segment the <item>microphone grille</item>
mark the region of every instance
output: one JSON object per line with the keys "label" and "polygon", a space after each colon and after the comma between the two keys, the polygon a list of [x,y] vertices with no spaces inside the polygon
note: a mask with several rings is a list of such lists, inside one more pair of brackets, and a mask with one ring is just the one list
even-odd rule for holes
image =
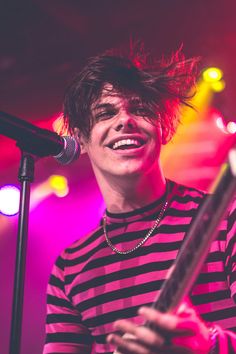
{"label": "microphone grille", "polygon": [[57,155],[53,157],[60,163],[64,165],[71,163],[80,157],[80,146],[76,139],[70,136],[62,136],[64,137],[60,137],[64,140],[64,146],[63,150]]}

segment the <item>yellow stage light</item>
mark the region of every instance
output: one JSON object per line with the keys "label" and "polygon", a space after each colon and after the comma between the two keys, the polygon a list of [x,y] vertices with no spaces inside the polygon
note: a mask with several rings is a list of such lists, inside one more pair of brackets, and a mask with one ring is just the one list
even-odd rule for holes
{"label": "yellow stage light", "polygon": [[32,191],[30,206],[31,210],[38,206],[43,200],[54,194],[58,197],[64,197],[69,193],[69,189],[68,185],[67,180],[64,176],[56,175],[52,175],[46,180],[35,187]]}
{"label": "yellow stage light", "polygon": [[55,119],[53,123],[52,124],[53,130],[60,135],[66,136],[64,135],[70,135],[68,129],[65,127],[63,117],[63,113],[60,113]]}
{"label": "yellow stage light", "polygon": [[57,175],[53,175],[49,177],[49,182],[50,186],[54,189],[64,189],[67,185],[67,179],[63,176]]}
{"label": "yellow stage light", "polygon": [[211,88],[212,88],[214,92],[220,92],[224,90],[225,88],[225,82],[224,80],[220,80],[220,81],[211,82]]}
{"label": "yellow stage light", "polygon": [[53,175],[49,177],[48,181],[51,188],[55,194],[59,197],[63,197],[67,195],[69,191],[67,180],[64,176],[58,175]]}
{"label": "yellow stage light", "polygon": [[204,70],[202,75],[205,82],[210,82],[208,83],[216,82],[221,80],[223,76],[223,74],[222,70],[216,67],[211,67]]}

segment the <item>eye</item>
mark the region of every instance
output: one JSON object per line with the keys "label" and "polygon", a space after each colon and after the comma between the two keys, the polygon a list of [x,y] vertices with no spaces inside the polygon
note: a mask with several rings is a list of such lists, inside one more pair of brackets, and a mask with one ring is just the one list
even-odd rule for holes
{"label": "eye", "polygon": [[116,115],[116,111],[112,109],[108,109],[110,110],[103,110],[99,112],[96,113],[95,117],[96,121],[99,121],[109,119]]}
{"label": "eye", "polygon": [[135,115],[144,117],[148,117],[150,118],[154,116],[154,113],[149,109],[146,107],[140,106],[138,107],[134,107],[131,109],[131,113],[135,114]]}

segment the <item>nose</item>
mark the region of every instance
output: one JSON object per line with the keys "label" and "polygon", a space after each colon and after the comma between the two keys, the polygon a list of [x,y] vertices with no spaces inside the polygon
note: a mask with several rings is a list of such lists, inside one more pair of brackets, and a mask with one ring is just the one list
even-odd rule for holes
{"label": "nose", "polygon": [[130,113],[125,111],[122,111],[117,117],[117,119],[115,123],[115,127],[114,127],[116,131],[132,131],[137,125],[137,123],[134,116]]}

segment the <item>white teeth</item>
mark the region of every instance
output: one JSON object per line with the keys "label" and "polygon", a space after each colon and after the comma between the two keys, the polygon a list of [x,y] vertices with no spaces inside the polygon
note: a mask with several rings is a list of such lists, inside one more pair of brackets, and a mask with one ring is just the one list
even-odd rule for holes
{"label": "white teeth", "polygon": [[120,147],[121,146],[128,145],[132,145],[141,146],[141,144],[138,140],[132,139],[122,139],[124,140],[117,141],[117,142],[113,144],[112,149],[116,149]]}

